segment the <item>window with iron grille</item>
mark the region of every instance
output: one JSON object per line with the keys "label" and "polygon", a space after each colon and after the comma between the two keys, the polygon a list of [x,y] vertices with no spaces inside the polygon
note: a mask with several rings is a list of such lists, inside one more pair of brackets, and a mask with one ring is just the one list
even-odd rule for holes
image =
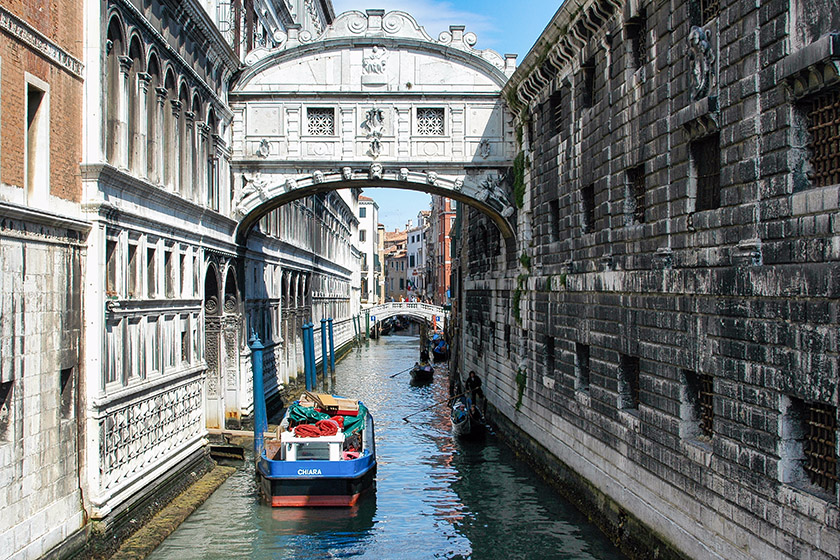
{"label": "window with iron grille", "polygon": [[719,0],[694,0],[690,5],[690,18],[692,25],[704,26],[719,15],[720,9],[720,4]]}
{"label": "window with iron grille", "polygon": [[595,206],[594,185],[590,184],[581,189],[582,207],[583,213],[582,215],[583,219],[582,228],[584,233],[589,233],[593,231],[595,218]]}
{"label": "window with iron grille", "polygon": [[807,115],[807,123],[809,135],[810,160],[812,171],[809,176],[812,186],[819,187],[834,185],[840,183],[840,88],[832,88],[810,99],[803,105]]}
{"label": "window with iron grille", "polygon": [[688,413],[683,419],[687,424],[684,436],[711,439],[713,435],[714,412],[713,407],[714,390],[713,385],[713,376],[684,369],[683,373],[685,381],[685,397],[684,401],[688,406],[686,410]]}
{"label": "window with iron grille", "polygon": [[582,343],[575,343],[575,363],[577,383],[576,389],[580,390],[588,390],[590,383],[590,346]]}
{"label": "window with iron grille", "polygon": [[647,61],[647,24],[645,11],[641,11],[639,15],[627,21],[626,28],[626,35],[629,42],[632,65],[634,69],[642,68]]}
{"label": "window with iron grille", "polygon": [[811,483],[832,494],[835,493],[838,480],[837,467],[838,463],[837,446],[837,414],[836,407],[828,405],[815,403],[805,403],[804,418],[804,453],[805,457],[804,468]]}
{"label": "window with iron grille", "polygon": [[640,361],[638,357],[621,354],[620,361],[619,406],[623,409],[638,409],[640,402]]}
{"label": "window with iron grille", "polygon": [[417,134],[423,136],[439,136],[444,134],[444,114],[445,112],[443,108],[417,108]]}
{"label": "window with iron grille", "polygon": [[316,136],[333,136],[335,133],[335,113],[333,108],[307,108],[307,130],[309,135]]}
{"label": "window with iron grille", "polygon": [[645,179],[644,166],[640,165],[627,170],[628,192],[628,207],[629,213],[632,217],[632,221],[636,223],[644,223],[646,210],[645,201]]}
{"label": "window with iron grille", "polygon": [[562,96],[560,91],[556,91],[549,97],[549,112],[548,116],[550,128],[550,135],[553,136],[559,133],[561,129],[562,117]]}
{"label": "window with iron grille", "polygon": [[699,211],[720,208],[720,149],[719,134],[716,133],[691,142],[690,149],[696,184],[696,197],[695,210]]}

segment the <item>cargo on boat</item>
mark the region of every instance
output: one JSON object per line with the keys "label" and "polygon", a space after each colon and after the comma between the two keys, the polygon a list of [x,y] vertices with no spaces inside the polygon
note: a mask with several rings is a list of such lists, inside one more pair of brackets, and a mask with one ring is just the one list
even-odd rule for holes
{"label": "cargo on boat", "polygon": [[264,447],[257,463],[257,474],[261,493],[266,501],[275,507],[352,507],[364,492],[374,488],[377,463],[375,450],[373,418],[361,401],[320,393],[305,392],[302,398],[289,406],[282,421],[273,437],[266,437]]}

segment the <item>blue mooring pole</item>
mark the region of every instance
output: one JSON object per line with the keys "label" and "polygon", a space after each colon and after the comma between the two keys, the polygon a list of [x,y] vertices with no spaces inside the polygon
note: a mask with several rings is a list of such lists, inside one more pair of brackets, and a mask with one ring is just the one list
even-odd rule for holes
{"label": "blue mooring pole", "polygon": [[321,321],[321,332],[322,364],[322,368],[323,378],[326,379],[327,377],[328,365],[327,340],[328,336],[327,327],[327,320],[322,317]]}
{"label": "blue mooring pole", "polygon": [[333,375],[335,372],[335,360],[334,339],[333,318],[330,317],[328,320],[329,342],[330,364],[330,370]]}
{"label": "blue mooring pole", "polygon": [[309,322],[308,331],[308,339],[310,368],[311,378],[311,382],[313,390],[317,387],[317,375],[314,345],[314,323]]}
{"label": "blue mooring pole", "polygon": [[306,323],[301,327],[302,331],[302,337],[304,360],[305,386],[306,390],[313,390],[311,378],[311,366],[309,361],[310,357],[309,352],[309,341],[308,334],[307,332],[310,324]]}
{"label": "blue mooring pole", "polygon": [[249,346],[252,352],[253,388],[254,410],[254,448],[256,456],[260,458],[264,443],[264,434],[267,429],[267,416],[264,389],[263,366],[263,355],[264,347],[254,331],[249,341]]}

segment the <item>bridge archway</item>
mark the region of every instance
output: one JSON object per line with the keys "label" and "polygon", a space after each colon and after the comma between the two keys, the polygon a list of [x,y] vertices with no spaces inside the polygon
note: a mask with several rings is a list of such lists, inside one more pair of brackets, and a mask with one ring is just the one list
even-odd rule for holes
{"label": "bridge archway", "polygon": [[455,25],[434,40],[409,14],[397,11],[370,10],[345,12],[317,38],[291,27],[288,34],[275,37],[280,46],[272,50],[257,48],[245,58],[246,65],[230,92],[237,142],[231,147],[234,190],[231,210],[239,222],[236,239],[243,244],[257,220],[283,204],[321,192],[351,188],[394,187],[445,196],[467,204],[489,215],[510,248],[515,237],[516,212],[510,175],[514,153],[512,121],[501,98],[501,90],[514,68],[515,57],[503,57],[490,50],[475,50],[476,36]]}

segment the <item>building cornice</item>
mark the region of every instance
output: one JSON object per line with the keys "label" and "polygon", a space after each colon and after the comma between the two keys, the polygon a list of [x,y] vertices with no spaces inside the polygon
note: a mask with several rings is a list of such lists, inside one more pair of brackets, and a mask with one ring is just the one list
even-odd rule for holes
{"label": "building cornice", "polygon": [[85,234],[91,229],[92,225],[90,222],[76,218],[57,214],[38,209],[9,202],[0,201],[0,215],[7,219],[13,219],[31,223],[74,231]]}

